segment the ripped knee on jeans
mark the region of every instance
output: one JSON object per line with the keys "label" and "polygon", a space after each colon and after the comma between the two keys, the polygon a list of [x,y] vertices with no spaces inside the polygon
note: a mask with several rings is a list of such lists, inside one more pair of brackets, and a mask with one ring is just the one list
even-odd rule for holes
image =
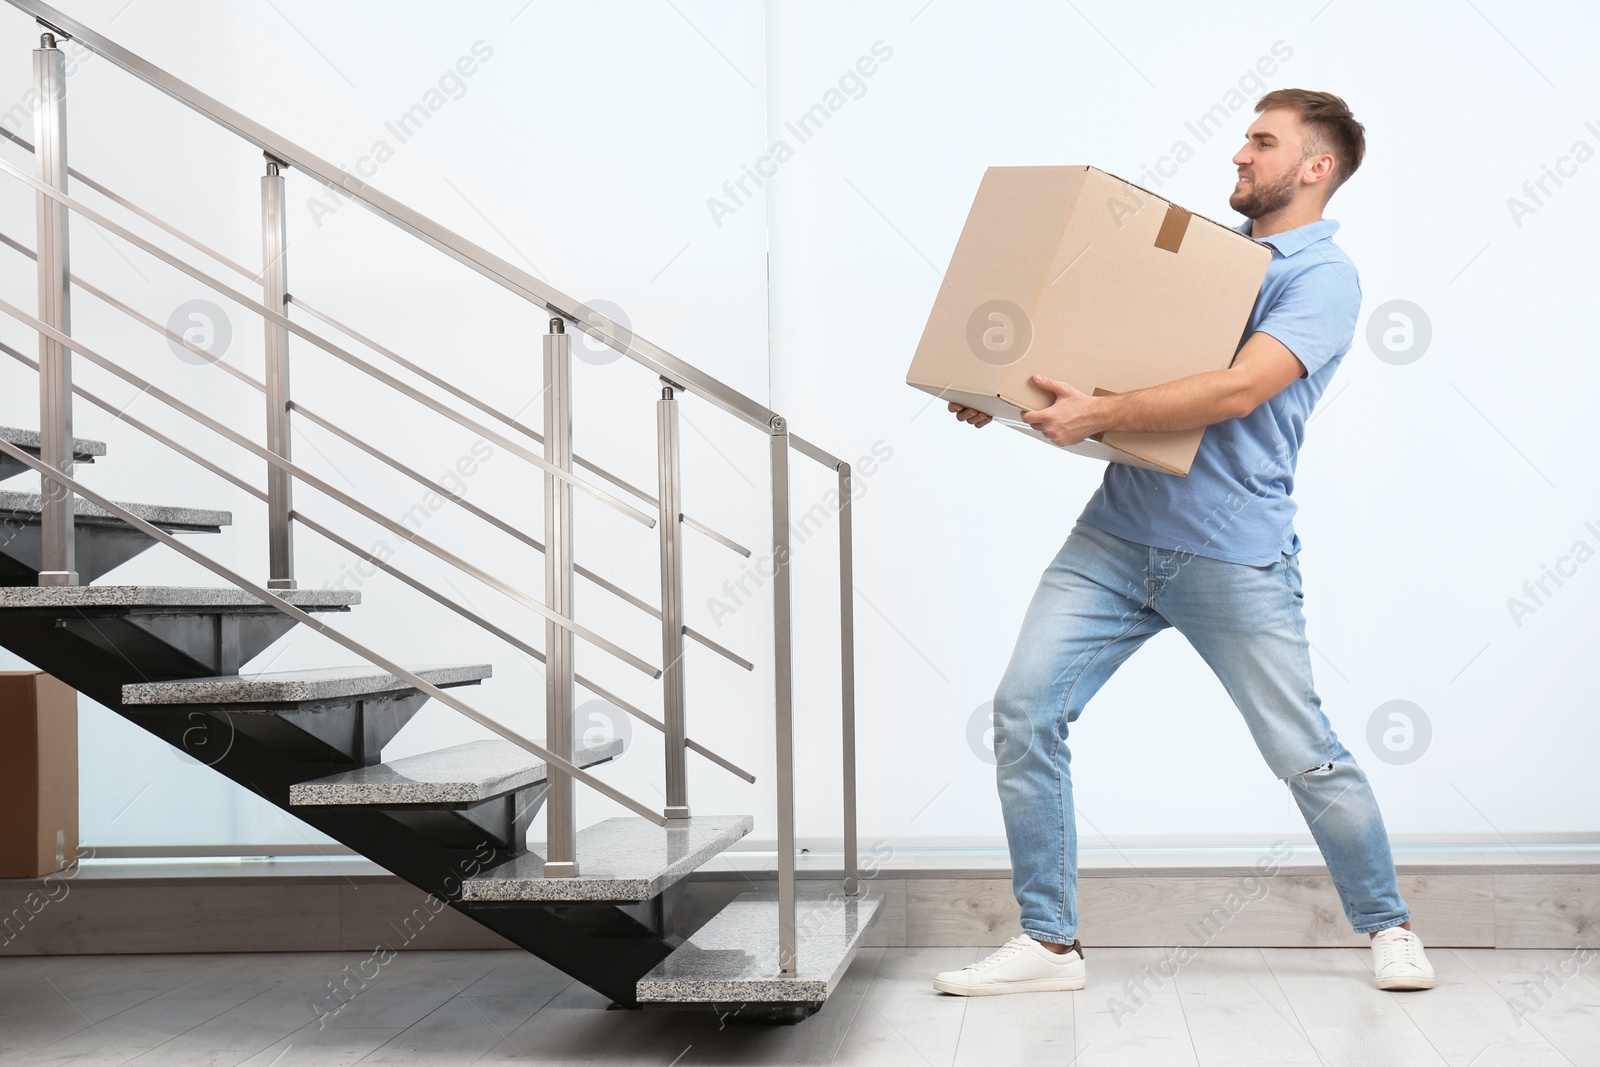
{"label": "ripped knee on jeans", "polygon": [[1304,771],[1298,773],[1293,777],[1321,776],[1326,775],[1331,773],[1334,767],[1334,762],[1330,760]]}

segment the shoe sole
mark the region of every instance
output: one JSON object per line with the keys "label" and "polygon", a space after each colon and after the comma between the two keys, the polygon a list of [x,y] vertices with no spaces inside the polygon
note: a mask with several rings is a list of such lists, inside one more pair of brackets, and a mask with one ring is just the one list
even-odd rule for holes
{"label": "shoe sole", "polygon": [[1086,985],[1086,975],[1071,979],[1042,979],[1001,983],[979,986],[969,986],[933,979],[935,990],[953,995],[968,996],[985,996],[1027,992],[1062,991],[1083,990]]}
{"label": "shoe sole", "polygon": [[1406,977],[1395,977],[1377,980],[1377,988],[1381,990],[1392,991],[1424,990],[1434,988],[1436,979],[1432,977],[1423,978],[1411,976]]}

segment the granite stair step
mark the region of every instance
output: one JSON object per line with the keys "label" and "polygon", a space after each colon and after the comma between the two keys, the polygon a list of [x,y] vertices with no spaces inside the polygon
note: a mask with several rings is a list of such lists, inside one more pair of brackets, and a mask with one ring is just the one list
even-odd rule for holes
{"label": "granite stair step", "polygon": [[544,878],[544,856],[532,851],[462,882],[462,901],[577,901],[642,902],[655,898],[750,832],[754,821],[749,815],[699,816],[669,822],[664,828],[640,817],[614,817],[578,831],[576,845],[578,876],[569,878]]}
{"label": "granite stair step", "polygon": [[[143,504],[117,501],[118,505],[159,528],[186,531],[220,532],[220,527],[232,524],[231,512],[224,511],[173,506]],[[18,521],[38,521],[42,508],[42,499],[39,493],[0,489],[0,515]],[[88,500],[75,497],[74,514],[78,522],[99,525],[124,525],[123,521]]]}
{"label": "granite stair step", "polygon": [[[0,587],[0,609],[32,610],[58,608],[72,609],[223,610],[233,608],[257,608],[268,611],[275,611],[250,591],[233,586],[215,587],[123,585],[103,585]],[[305,611],[346,610],[360,603],[360,592],[340,589],[305,588],[273,591],[278,598]]]}
{"label": "granite stair step", "polygon": [[[0,439],[36,457],[40,454],[40,436],[37,430],[10,427],[0,427]],[[74,463],[79,464],[90,463],[106,454],[106,446],[103,442],[87,439],[73,438]],[[8,454],[0,453],[0,481],[32,469],[21,463]]]}
{"label": "granite stair step", "polygon": [[[382,750],[427,701],[428,695],[398,676],[367,664],[353,667],[326,668],[188,678],[123,685],[121,703],[130,712],[181,714],[198,711],[226,721],[227,729],[250,737],[287,758],[316,763],[370,766],[380,763]],[[441,688],[475,684],[491,676],[492,668],[486,664],[408,667],[419,678]]]}
{"label": "granite stair step", "polygon": [[[158,543],[154,538],[86,500],[75,497],[74,566],[82,584],[91,583]],[[0,522],[7,534],[0,542],[0,585],[36,585],[43,559],[42,499],[39,493],[0,490]],[[230,512],[122,502],[123,509],[169,533],[216,533],[233,521]]]}
{"label": "granite stair step", "polygon": [[[318,668],[131,684],[123,688],[123,703],[131,705],[237,705],[241,711],[278,704],[338,700],[413,688],[411,684],[398,676],[369,665],[349,667]],[[411,667],[406,669],[434,685],[444,687],[476,683],[491,676],[492,666],[485,664]]]}
{"label": "granite stair step", "polygon": [[792,1005],[808,1012],[820,1006],[834,990],[860,947],[864,934],[883,908],[883,893],[870,889],[853,897],[802,886],[796,892],[796,974],[780,975],[778,956],[778,903],[775,889],[741,894],[637,982],[637,1000],[646,1005],[713,1005],[737,1012],[745,1005]]}
{"label": "granite stair step", "polygon": [[[497,738],[477,741],[290,785],[290,806],[300,808],[375,809],[446,849],[470,850],[481,858],[485,843],[492,851],[491,859],[481,867],[504,862],[526,852],[528,828],[548,797],[547,764],[512,742]],[[582,768],[609,761],[623,751],[621,738],[579,746],[572,759]]]}
{"label": "granite stair step", "polygon": [[[488,738],[321,778],[291,786],[290,805],[475,805],[546,782],[546,763],[511,741]],[[622,752],[623,739],[615,738],[576,747],[573,762],[585,768],[611,760]]]}
{"label": "granite stair step", "polygon": [[[158,586],[137,585],[7,586],[0,582],[0,642],[48,673],[78,678],[78,688],[106,706],[122,709],[122,685],[133,681],[203,677],[237,672],[299,623],[250,592],[236,587]],[[359,591],[309,588],[280,591],[276,599],[310,613],[346,612],[361,601]]]}

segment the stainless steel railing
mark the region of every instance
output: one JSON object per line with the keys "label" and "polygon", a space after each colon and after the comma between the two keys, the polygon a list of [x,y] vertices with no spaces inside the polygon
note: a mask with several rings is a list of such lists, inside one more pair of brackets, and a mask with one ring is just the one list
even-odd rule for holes
{"label": "stainless steel railing", "polygon": [[571,778],[576,779],[658,825],[666,825],[668,819],[542,745],[519,734],[444,690],[271,593],[271,591],[217,562],[88,487],[6,441],[0,439],[0,451],[40,472],[46,481],[61,486],[69,500],[79,495],[127,524],[171,548],[290,617],[324,635],[374,665],[384,669],[415,688],[519,745]]}
{"label": "stainless steel railing", "polygon": [[[33,0],[5,0],[49,29],[34,53],[35,141],[1,130],[0,134],[34,155],[34,176],[0,159],[0,168],[35,191],[37,248],[0,234],[0,242],[35,260],[39,284],[38,316],[0,299],[0,310],[39,335],[38,361],[2,343],[0,350],[39,373],[41,455],[19,457],[48,483],[41,523],[45,547],[41,584],[75,584],[72,498],[83,496],[231,582],[549,763],[547,877],[578,873],[573,783],[580,781],[659,824],[690,815],[685,755],[692,750],[751,783],[755,777],[688,736],[682,660],[685,640],[693,640],[749,671],[754,664],[684,624],[681,529],[689,528],[749,558],[752,551],[682,512],[677,428],[680,393],[702,398],[768,435],[771,482],[774,689],[781,974],[795,973],[794,687],[789,520],[790,450],[835,471],[840,499],[840,617],[846,892],[857,891],[850,465],[791,432],[781,416],[479,247],[177,79],[51,7]],[[544,430],[543,434],[290,294],[287,268],[286,169],[300,170],[550,314],[550,331],[544,335]],[[546,530],[543,542],[515,529],[513,534],[545,556],[545,596],[536,599],[325,482],[291,459],[292,420],[303,419],[436,491],[443,488],[308,408],[290,386],[290,337],[306,343],[528,462],[543,473]],[[66,164],[65,66],[55,38],[68,37],[262,150],[268,160],[261,181],[263,269],[255,273]],[[183,346],[206,353],[68,270],[68,218],[75,213],[262,317],[266,353],[264,382],[222,361],[207,361],[264,393],[267,403],[266,443],[260,445],[71,337],[70,296],[75,286]],[[267,504],[267,581],[260,585],[216,563],[83,486],[72,476],[72,395],[110,411],[113,406],[71,381],[74,354],[120,378],[268,464],[264,491],[149,425],[120,412],[122,421]],[[294,586],[293,533],[296,524],[359,556],[476,626],[547,664],[546,740],[538,745],[271,594]],[[663,389],[657,405],[657,492],[653,495],[572,453],[569,323],[654,373]],[[416,545],[539,614],[546,622],[543,651],[312,520],[292,500],[297,481]],[[666,735],[666,808],[659,814],[571,764],[573,686],[604,698]],[[662,599],[659,609],[574,561],[571,505],[575,488],[657,532]],[[576,621],[570,596],[575,575],[598,585],[661,621],[662,668],[655,667]],[[575,671],[571,656],[574,637],[663,682],[663,714],[659,720]],[[132,232],[67,192],[69,177],[261,287],[262,299],[256,299]],[[292,306],[542,448],[534,451],[287,317]],[[653,516],[574,473],[578,466],[648,506]],[[503,531],[508,524],[454,493],[440,495]]]}

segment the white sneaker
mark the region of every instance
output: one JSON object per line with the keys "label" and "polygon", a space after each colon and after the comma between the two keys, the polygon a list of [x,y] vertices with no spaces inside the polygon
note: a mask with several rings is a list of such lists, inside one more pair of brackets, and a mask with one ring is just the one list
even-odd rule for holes
{"label": "white sneaker", "polygon": [[1393,926],[1378,932],[1371,941],[1374,958],[1376,985],[1381,990],[1416,990],[1433,988],[1435,982],[1435,972],[1427,959],[1420,939],[1411,931],[1400,926]]}
{"label": "white sneaker", "polygon": [[1080,943],[1076,939],[1065,953],[1056,954],[1028,935],[1019,935],[983,960],[960,969],[936,974],[933,980],[934,988],[945,993],[968,996],[994,995],[1010,993],[1084,989],[1086,981],[1085,961]]}

